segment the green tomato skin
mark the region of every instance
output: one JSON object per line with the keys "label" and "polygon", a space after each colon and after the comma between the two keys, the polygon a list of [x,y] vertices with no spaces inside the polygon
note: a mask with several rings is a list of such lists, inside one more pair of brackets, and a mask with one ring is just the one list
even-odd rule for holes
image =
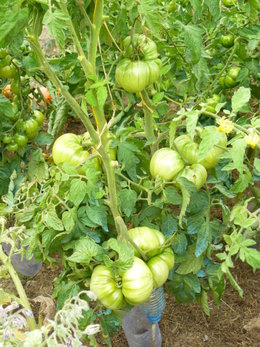
{"label": "green tomato skin", "polygon": [[44,121],[45,117],[43,113],[37,110],[35,110],[34,113],[34,117],[39,125],[42,125]]}
{"label": "green tomato skin", "polygon": [[[158,58],[157,46],[156,45],[154,41],[142,34],[135,34],[133,38],[133,40],[134,48],[138,50],[142,55],[142,59],[146,61],[150,60],[154,60]],[[123,43],[123,47],[125,52],[125,57],[131,58],[130,57],[133,52],[133,48],[130,35],[124,39]]]}
{"label": "green tomato skin", "polygon": [[0,78],[9,79],[11,79],[17,77],[17,73],[16,69],[14,65],[10,65],[12,66],[5,66],[0,68]]}
{"label": "green tomato skin", "polygon": [[226,34],[228,35],[223,35],[220,37],[220,41],[222,45],[226,48],[229,48],[233,46],[234,44],[234,36],[231,34]]}
{"label": "green tomato skin", "polygon": [[125,272],[122,276],[122,292],[125,298],[129,303],[134,305],[137,304],[141,304],[148,300],[152,292],[153,288],[153,276],[149,268],[144,261],[134,256],[133,266]]}
{"label": "green tomato skin", "polygon": [[52,150],[52,154],[53,160],[56,165],[60,165],[64,163],[70,163],[76,167],[84,163],[87,159],[89,155],[88,151],[84,150],[81,144],[81,137],[75,134],[69,133],[60,136],[54,143]]}
{"label": "green tomato skin", "polygon": [[7,134],[6,133],[3,137],[2,142],[6,144],[8,144],[12,142],[13,137]]}
{"label": "green tomato skin", "polygon": [[183,169],[184,165],[184,163],[181,158],[179,154],[175,151],[169,148],[163,148],[158,150],[153,154],[153,155],[150,162],[150,170],[151,174],[154,178],[158,177],[166,181],[170,181]]}
{"label": "green tomato skin", "polygon": [[227,75],[233,79],[233,80],[237,80],[236,79],[238,76],[239,72],[241,68],[237,66],[233,66],[235,67],[231,67],[229,70]]}
{"label": "green tomato skin", "polygon": [[157,256],[158,257],[164,261],[168,266],[168,269],[171,270],[174,265],[174,261],[175,262],[173,250],[171,248],[168,248],[164,249],[162,253]]}
{"label": "green tomato skin", "polygon": [[194,164],[189,167],[187,167],[180,173],[178,177],[183,177],[190,181],[194,183],[194,184],[198,190],[206,183],[207,177],[207,172],[205,168],[205,167],[200,164]]}
{"label": "green tomato skin", "polygon": [[193,142],[189,135],[184,134],[177,137],[174,142],[177,149],[181,156],[186,162],[190,164],[194,164],[197,163],[198,159],[198,151],[199,153],[198,144],[194,142]]}
{"label": "green tomato skin", "polygon": [[147,264],[152,273],[154,282],[154,286],[157,288],[163,285],[167,280],[169,273],[169,269],[167,263],[165,262],[157,256],[155,256],[148,261]]}
{"label": "green tomato skin", "polygon": [[32,118],[30,118],[22,123],[22,126],[27,135],[28,139],[32,139],[36,137],[38,130],[39,125],[38,124],[36,120]]}
{"label": "green tomato skin", "polygon": [[225,77],[223,76],[222,75],[219,79],[219,83],[220,87],[224,89],[225,87],[226,89],[225,81]]}
{"label": "green tomato skin", "polygon": [[[138,248],[145,252],[148,257],[151,257],[159,253],[160,253],[160,249],[161,247],[164,243],[165,242],[165,238],[163,234],[157,230],[156,229],[152,229],[148,227],[137,227],[132,229],[128,230],[128,234],[132,241],[136,244]],[[140,257],[140,255],[136,249],[134,254],[138,257]]]}
{"label": "green tomato skin", "polygon": [[117,310],[123,308],[125,304],[125,301],[121,289],[117,287],[116,283],[113,276],[111,269],[103,265],[98,265],[93,271],[91,278],[90,285],[90,289],[97,297],[102,303],[106,307],[112,310]]}
{"label": "green tomato skin", "polygon": [[7,147],[10,152],[14,152],[18,150],[18,146],[17,143],[9,143]]}
{"label": "green tomato skin", "polygon": [[22,134],[17,133],[14,135],[14,139],[16,143],[17,143],[19,147],[23,147],[27,144],[28,140],[28,137]]}
{"label": "green tomato skin", "polygon": [[3,48],[1,48],[0,51],[0,57],[1,59],[5,58],[8,54],[8,53],[7,49]]}
{"label": "green tomato skin", "polygon": [[235,5],[236,1],[237,0],[222,0],[222,4],[227,7],[231,7]]}

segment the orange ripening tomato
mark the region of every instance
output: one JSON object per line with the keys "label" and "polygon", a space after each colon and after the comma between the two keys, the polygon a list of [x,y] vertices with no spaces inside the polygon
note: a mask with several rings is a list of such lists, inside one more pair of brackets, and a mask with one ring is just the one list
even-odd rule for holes
{"label": "orange ripening tomato", "polygon": [[2,89],[2,93],[6,98],[10,99],[12,96],[11,86],[12,85],[8,84]]}
{"label": "orange ripening tomato", "polygon": [[40,86],[40,90],[44,98],[46,103],[48,103],[52,101],[51,95],[50,94],[48,88],[42,86],[41,88]]}

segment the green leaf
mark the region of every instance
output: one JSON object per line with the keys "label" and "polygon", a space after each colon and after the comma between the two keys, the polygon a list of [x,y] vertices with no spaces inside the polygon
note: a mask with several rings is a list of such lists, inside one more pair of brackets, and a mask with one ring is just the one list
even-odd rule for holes
{"label": "green leaf", "polygon": [[174,233],[175,232],[176,232],[178,228],[177,224],[177,220],[172,217],[171,215],[168,215],[163,219],[161,229],[162,232],[165,236],[167,238],[171,237]]}
{"label": "green leaf", "polygon": [[135,154],[139,153],[139,149],[133,144],[128,142],[120,142],[119,146],[118,147],[118,159],[120,163],[124,165],[127,172],[130,178],[135,181],[136,179],[136,169],[137,165],[140,161]]}
{"label": "green leaf", "polygon": [[241,260],[246,261],[253,269],[255,271],[259,269],[260,269],[260,252],[253,248],[243,247],[241,247],[240,254],[240,256]]}
{"label": "green leaf", "polygon": [[208,127],[204,128],[201,142],[199,148],[199,155],[198,160],[201,160],[205,158],[212,149],[213,149],[214,145],[218,144],[220,138],[220,134],[217,129],[216,127]]}
{"label": "green leaf", "polygon": [[89,104],[93,107],[97,107],[97,102],[96,97],[93,91],[94,90],[89,90],[86,94],[86,99]]}
{"label": "green leaf", "polygon": [[64,28],[65,30],[67,27],[68,18],[64,13],[64,12],[56,8],[57,9],[47,11],[45,15],[43,20],[43,24],[47,25],[51,35],[54,39],[58,41],[59,46],[62,47],[64,46],[66,36]]}
{"label": "green leaf", "polygon": [[241,297],[243,297],[243,291],[242,289],[238,284],[234,278],[229,270],[227,270],[226,275],[234,289],[236,289]]}
{"label": "green leaf", "polygon": [[[176,271],[176,273],[184,275],[187,274],[191,273],[195,274],[200,270],[203,263],[203,256],[196,257],[194,253],[195,249],[195,245],[192,245],[188,247],[188,250],[186,254],[185,255],[184,261],[182,261],[180,265]],[[178,258],[176,258],[176,262],[178,262]]]}
{"label": "green leaf", "polygon": [[156,3],[152,0],[140,0],[139,3],[138,10],[139,12],[145,20],[146,23],[149,28],[152,32],[156,34],[157,33],[161,30],[161,16],[159,11],[156,11]]}
{"label": "green leaf", "polygon": [[127,189],[120,191],[120,206],[122,210],[127,217],[130,217],[134,209],[136,204],[137,194],[135,191]]}
{"label": "green leaf", "polygon": [[47,226],[52,229],[59,231],[63,231],[64,229],[62,222],[58,217],[56,211],[54,207],[51,207],[51,209],[47,211],[48,212],[44,214],[44,220]]}
{"label": "green leaf", "polygon": [[252,181],[252,177],[249,171],[249,174],[246,174],[240,175],[239,179],[237,180],[231,188],[231,192],[236,193],[240,193],[242,192],[247,188],[249,184]]}
{"label": "green leaf", "polygon": [[182,23],[178,21],[177,23],[181,26],[181,29],[184,37],[184,41],[187,48],[187,60],[192,63],[194,64],[198,63],[201,57],[202,36],[202,34],[201,30],[198,26],[190,25],[192,24],[185,25]]}
{"label": "green leaf", "polygon": [[208,7],[212,17],[211,16],[212,21],[214,21],[215,22],[218,18],[220,14],[220,11],[219,0],[205,0],[205,3]]}
{"label": "green leaf", "polygon": [[190,2],[194,10],[193,15],[194,21],[196,22],[201,15],[202,14],[202,10],[201,1],[199,0],[190,0]]}
{"label": "green leaf", "polygon": [[182,199],[181,195],[180,195],[175,187],[170,187],[169,185],[164,191],[165,196],[166,198],[166,202],[173,205],[180,205],[182,203]]}
{"label": "green leaf", "polygon": [[103,244],[103,248],[107,250],[111,250],[110,249],[114,250],[117,254],[117,259],[112,262],[113,266],[116,266],[119,270],[120,272],[124,272],[129,269],[133,265],[134,255],[134,250],[132,247],[113,238],[111,238]]}
{"label": "green leaf", "polygon": [[48,166],[44,159],[42,155],[42,150],[39,148],[33,152],[32,158],[29,163],[28,168],[28,175],[30,180],[32,180],[36,178],[40,181],[49,177]]}
{"label": "green leaf", "polygon": [[179,124],[179,121],[177,121],[173,119],[171,123],[170,122],[169,135],[169,144],[170,148],[172,148],[175,137],[176,132],[178,124]]}
{"label": "green leaf", "polygon": [[254,161],[254,166],[256,170],[260,173],[260,159],[259,158],[255,158]]}
{"label": "green leaf", "polygon": [[3,119],[7,119],[5,118],[11,117],[15,114],[14,113],[11,103],[4,95],[0,94],[0,120]]}
{"label": "green leaf", "polygon": [[245,151],[247,145],[244,139],[238,138],[232,144],[232,148],[222,154],[222,158],[228,159],[232,159],[232,163],[227,165],[221,169],[226,171],[230,170],[237,169],[241,175],[243,173],[244,165],[243,166]]}
{"label": "green leaf", "polygon": [[50,145],[53,142],[54,138],[52,135],[45,132],[40,132],[35,140],[35,143],[40,146],[46,145]]}
{"label": "green leaf", "polygon": [[199,231],[205,220],[203,215],[204,214],[200,212],[195,214],[189,215],[188,214],[187,223],[187,232],[190,234],[195,234]]}
{"label": "green leaf", "polygon": [[177,234],[174,238],[173,242],[172,247],[174,251],[174,253],[179,254],[184,254],[187,248],[188,242],[186,237],[185,234]]}
{"label": "green leaf", "polygon": [[96,92],[97,94],[97,99],[99,108],[102,109],[104,105],[107,98],[108,93],[107,92],[107,88],[104,86],[102,86],[98,88]]}
{"label": "green leaf", "polygon": [[206,59],[205,59],[201,57],[198,63],[194,64],[193,67],[193,72],[197,79],[196,86],[198,90],[201,90],[203,88],[205,88],[209,80],[209,71]]}
{"label": "green leaf", "polygon": [[210,316],[210,312],[208,304],[208,296],[207,291],[203,290],[202,291],[200,299],[201,303],[204,313],[208,316]]}
{"label": "green leaf", "polygon": [[102,226],[105,231],[108,231],[107,222],[107,207],[103,205],[99,206],[90,206],[86,208],[87,215],[90,220],[96,224],[100,226]]}
{"label": "green leaf", "polygon": [[208,226],[205,222],[200,228],[198,232],[198,235],[196,245],[196,249],[195,253],[196,257],[197,257],[201,256],[211,242],[211,235],[209,225]]}
{"label": "green leaf", "polygon": [[191,138],[193,139],[195,132],[195,128],[196,128],[199,116],[199,112],[198,110],[188,111],[187,116],[186,123],[187,131]]}
{"label": "green leaf", "polygon": [[71,182],[71,184],[69,194],[69,198],[72,203],[76,206],[79,206],[80,204],[83,200],[86,194],[86,190],[87,186],[85,182],[79,179],[73,179]]}
{"label": "green leaf", "polygon": [[251,96],[250,88],[240,87],[234,94],[231,101],[232,107],[233,112],[236,113],[240,111],[249,101]]}
{"label": "green leaf", "polygon": [[182,303],[189,303],[194,302],[195,298],[196,298],[196,294],[200,293],[201,289],[199,280],[197,276],[191,274],[183,276],[175,273],[173,273],[173,275],[171,279],[167,284],[167,288],[176,298],[177,302]]}
{"label": "green leaf", "polygon": [[94,258],[98,253],[98,246],[92,238],[86,237],[87,238],[82,238],[75,243],[73,254],[69,257],[68,256],[68,260],[74,262],[84,264],[89,264],[92,258]]}
{"label": "green leaf", "polygon": [[68,211],[64,211],[62,215],[62,221],[66,231],[71,231],[75,225],[77,217],[77,212],[76,208],[74,208]]}
{"label": "green leaf", "polygon": [[23,31],[28,22],[28,8],[21,8],[21,2],[1,0],[0,11],[0,47],[4,47],[11,43],[15,39],[19,33]]}
{"label": "green leaf", "polygon": [[232,199],[233,198],[235,197],[235,194],[233,194],[223,185],[219,183],[218,182],[215,186],[215,188],[219,190],[219,192],[223,194],[225,196]]}

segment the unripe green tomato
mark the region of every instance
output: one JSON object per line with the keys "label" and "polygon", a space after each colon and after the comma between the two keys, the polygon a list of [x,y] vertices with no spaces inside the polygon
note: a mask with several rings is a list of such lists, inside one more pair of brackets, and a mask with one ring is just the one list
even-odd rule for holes
{"label": "unripe green tomato", "polygon": [[227,7],[231,7],[235,5],[236,4],[236,0],[222,0],[222,4]]}
{"label": "unripe green tomato", "polygon": [[9,55],[5,56],[4,58],[0,59],[0,68],[8,66],[10,66],[11,60],[11,56]]}
{"label": "unripe green tomato", "polygon": [[152,273],[154,282],[154,286],[157,288],[163,285],[167,280],[169,273],[169,269],[167,263],[158,257],[160,256],[155,256],[148,261],[147,264]]}
{"label": "unripe green tomato", "polygon": [[124,298],[122,292],[122,290],[118,287],[111,269],[103,265],[98,265],[93,271],[91,278],[90,285],[90,289],[97,297],[102,303],[106,307],[112,310],[117,310],[123,308],[125,304]]}
{"label": "unripe green tomato", "polygon": [[225,77],[223,76],[222,75],[219,79],[219,84],[223,89],[226,88],[225,81]]}
{"label": "unripe green tomato", "polygon": [[220,37],[220,41],[222,45],[226,48],[229,48],[233,46],[234,44],[234,36],[231,34],[226,34],[228,35],[223,35]]}
{"label": "unripe green tomato", "polygon": [[215,94],[212,96],[212,97],[207,99],[207,104],[209,104],[213,106],[216,106],[220,100],[220,96]]}
{"label": "unripe green tomato", "polygon": [[13,138],[11,135],[5,134],[4,135],[2,141],[3,143],[8,144],[12,142]]}
{"label": "unripe green tomato", "polygon": [[18,150],[18,147],[17,143],[11,142],[13,143],[9,143],[7,147],[10,152],[14,152]]}
{"label": "unripe green tomato", "polygon": [[194,164],[197,163],[198,159],[198,144],[192,141],[189,135],[184,134],[177,137],[174,142],[177,149],[181,156],[186,162],[190,164]]}
{"label": "unripe green tomato", "polygon": [[76,167],[82,164],[86,161],[89,156],[89,152],[84,150],[81,143],[81,137],[75,134],[68,133],[60,136],[54,143],[52,150],[52,155],[54,163],[58,165],[65,163],[70,163]]}
{"label": "unripe green tomato", "polygon": [[[199,164],[203,165],[206,169],[210,169],[215,168],[217,164],[219,161],[220,155],[225,151],[223,150],[225,149],[214,146],[205,158],[200,161]],[[220,137],[218,142],[217,145],[225,148],[227,145],[227,138],[225,133],[224,132],[220,132],[219,135]],[[204,131],[204,129],[201,134],[201,138],[203,137]]]}
{"label": "unripe green tomato", "polygon": [[38,124],[36,120],[32,118],[30,118],[22,123],[23,130],[25,131],[28,138],[28,139],[32,139],[36,137],[38,130],[39,125]]}
{"label": "unripe green tomato", "polygon": [[167,248],[165,249],[164,249],[162,253],[157,256],[158,257],[163,260],[163,261],[167,263],[169,270],[171,270],[174,265],[174,254],[171,248]]}
{"label": "unripe green tomato", "polygon": [[153,155],[150,162],[150,170],[151,174],[154,178],[158,177],[166,181],[170,181],[171,180],[183,169],[184,165],[184,164],[179,154],[175,151],[169,148],[163,148],[158,150],[153,154]]}
{"label": "unripe green tomato", "polygon": [[1,59],[5,58],[8,54],[8,53],[7,49],[3,48],[1,48],[0,51],[0,57]]}
{"label": "unripe green tomato", "polygon": [[34,113],[34,117],[39,125],[42,125],[44,121],[45,117],[43,113],[38,110],[35,110]]}
{"label": "unripe green tomato", "polygon": [[[152,229],[148,227],[137,227],[132,229],[128,230],[128,234],[131,240],[135,243],[138,248],[145,252],[148,257],[151,257],[161,252],[160,248],[164,244],[165,240],[165,238],[163,234],[159,231],[155,229]],[[136,249],[134,254],[138,257],[140,257],[140,255]]]}
{"label": "unripe green tomato", "polygon": [[216,111],[215,107],[211,105],[207,105],[205,109],[207,112],[215,113]]}
{"label": "unripe green tomato", "polygon": [[228,76],[232,78],[233,80],[237,80],[235,79],[237,78],[241,68],[237,66],[234,66],[230,68],[228,72]]}
{"label": "unripe green tomato", "polygon": [[11,79],[17,77],[17,73],[16,69],[14,65],[10,65],[12,66],[8,66],[2,67],[0,69],[0,78],[9,79]]}
{"label": "unripe green tomato", "polygon": [[153,276],[149,268],[144,261],[134,256],[133,266],[125,272],[122,276],[122,292],[126,300],[132,305],[141,304],[148,300],[152,292],[153,288]]}
{"label": "unripe green tomato", "polygon": [[225,87],[228,88],[232,88],[236,86],[237,85],[237,81],[228,75],[225,77]]}
{"label": "unripe green tomato", "polygon": [[17,133],[14,135],[14,139],[16,143],[17,143],[19,147],[23,147],[27,144],[28,140],[28,137],[22,134]]}
{"label": "unripe green tomato", "polygon": [[194,164],[189,167],[187,167],[180,173],[178,177],[183,177],[190,181],[194,183],[198,190],[204,185],[207,179],[207,172],[204,166],[203,166],[199,164]]}

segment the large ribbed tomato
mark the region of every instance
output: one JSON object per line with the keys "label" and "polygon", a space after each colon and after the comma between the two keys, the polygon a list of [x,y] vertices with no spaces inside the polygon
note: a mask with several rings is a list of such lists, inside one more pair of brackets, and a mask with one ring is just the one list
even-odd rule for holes
{"label": "large ribbed tomato", "polygon": [[150,162],[150,170],[151,174],[154,178],[158,177],[166,181],[169,181],[173,179],[184,167],[184,163],[181,158],[179,154],[175,151],[169,148],[163,148],[158,150],[153,154],[153,155]]}
{"label": "large ribbed tomato", "polygon": [[123,42],[124,55],[124,59],[117,65],[116,72],[116,80],[117,84],[127,91],[133,93],[139,92],[143,90],[149,85],[153,83],[158,79],[160,72],[161,61],[158,57],[158,54],[156,44],[150,39],[144,35],[135,34],[133,38],[133,46],[129,35]]}
{"label": "large ribbed tomato", "polygon": [[207,177],[207,172],[205,168],[205,167],[200,164],[193,164],[193,165],[186,167],[185,168],[179,175],[178,177],[183,177],[190,181],[194,183],[198,190],[206,183]]}
{"label": "large ribbed tomato", "polygon": [[147,264],[153,275],[154,283],[155,287],[159,287],[161,286],[167,281],[169,273],[174,264],[174,256],[173,252],[171,248],[165,248],[162,253],[151,258],[147,263]]}

